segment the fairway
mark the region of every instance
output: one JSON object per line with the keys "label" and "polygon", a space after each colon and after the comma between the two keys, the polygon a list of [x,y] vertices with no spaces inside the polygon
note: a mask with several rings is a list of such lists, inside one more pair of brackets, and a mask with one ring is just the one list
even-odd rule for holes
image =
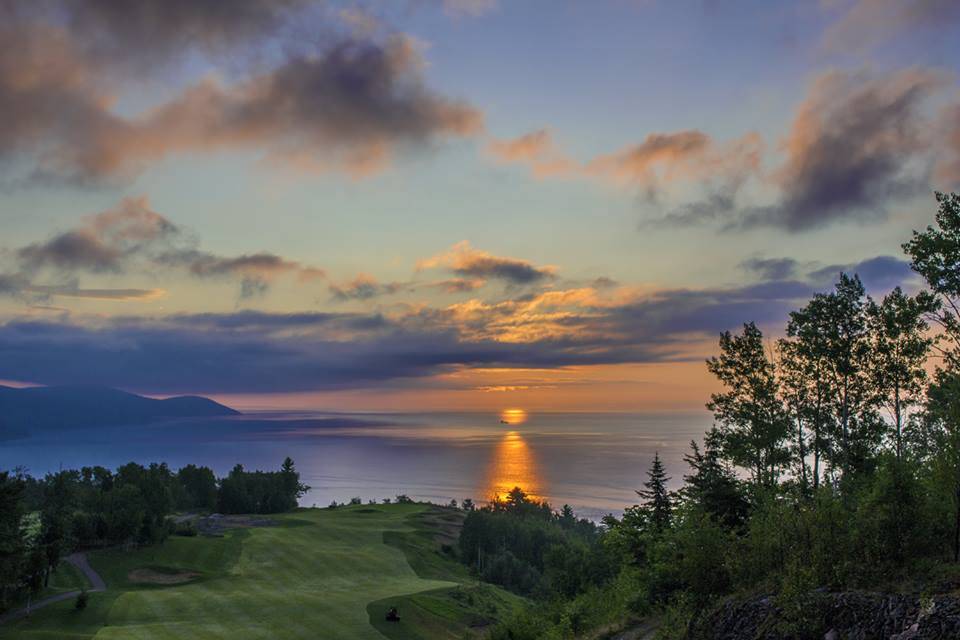
{"label": "fairway", "polygon": [[[384,638],[371,624],[370,618],[381,615],[370,603],[384,603],[424,591],[445,592],[467,578],[449,561],[449,580],[419,578],[407,558],[412,554],[384,541],[392,536],[425,533],[413,527],[432,506],[396,504],[303,511],[272,517],[276,526],[229,530],[223,537],[171,537],[162,545],[129,552],[111,551],[90,553],[91,563],[107,582],[108,590],[90,595],[90,604],[85,611],[74,611],[72,601],[58,603],[35,613],[31,619],[0,627],[0,639],[27,638],[95,638],[99,640],[173,639]],[[129,572],[144,569],[163,574],[190,574],[190,582],[168,585],[130,583]]]}

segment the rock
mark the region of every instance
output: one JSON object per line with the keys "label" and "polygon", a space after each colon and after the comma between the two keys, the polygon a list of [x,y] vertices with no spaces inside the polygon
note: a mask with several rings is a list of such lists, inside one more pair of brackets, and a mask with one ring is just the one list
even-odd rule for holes
{"label": "rock", "polygon": [[939,595],[921,602],[919,598],[905,595],[855,591],[831,593],[820,590],[812,592],[810,601],[789,619],[777,605],[776,599],[769,595],[750,598],[728,598],[690,623],[689,640],[738,640],[745,637],[760,640],[801,640],[823,632],[822,640],[935,640],[947,638],[960,638],[960,597]]}

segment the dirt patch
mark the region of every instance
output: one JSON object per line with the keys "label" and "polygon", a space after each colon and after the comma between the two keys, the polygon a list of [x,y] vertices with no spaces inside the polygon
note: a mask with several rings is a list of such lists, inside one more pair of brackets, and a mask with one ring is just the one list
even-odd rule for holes
{"label": "dirt patch", "polygon": [[190,571],[174,572],[169,573],[147,568],[141,568],[130,571],[127,576],[129,581],[133,583],[142,584],[173,585],[186,583],[191,581],[200,576],[200,573]]}

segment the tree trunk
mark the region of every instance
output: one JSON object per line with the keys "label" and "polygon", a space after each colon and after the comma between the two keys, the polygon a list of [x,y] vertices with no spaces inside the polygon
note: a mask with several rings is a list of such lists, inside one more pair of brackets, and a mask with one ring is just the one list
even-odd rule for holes
{"label": "tree trunk", "polygon": [[954,562],[960,561],[960,480],[958,480],[955,485],[955,519],[954,542]]}
{"label": "tree trunk", "polygon": [[902,425],[901,408],[899,382],[896,382],[894,388],[894,408],[895,416],[896,438],[896,454],[898,462],[902,459]]}
{"label": "tree trunk", "polygon": [[807,473],[807,469],[805,461],[805,454],[803,434],[803,424],[798,414],[797,421],[797,426],[798,448],[799,458],[801,469],[801,483],[804,494],[806,493],[808,485]]}

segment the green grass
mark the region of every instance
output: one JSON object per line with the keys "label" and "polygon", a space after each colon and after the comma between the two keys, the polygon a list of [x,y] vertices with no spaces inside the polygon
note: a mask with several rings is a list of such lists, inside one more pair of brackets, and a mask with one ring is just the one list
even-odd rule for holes
{"label": "green grass", "polygon": [[[424,505],[391,505],[300,511],[275,517],[278,526],[231,530],[221,538],[172,537],[163,544],[134,551],[103,551],[90,554],[91,563],[106,580],[108,591],[91,594],[87,610],[74,611],[72,599],[35,612],[32,618],[0,627],[0,640],[45,638],[94,639],[101,640],[313,638],[346,639],[383,638],[382,630],[391,638],[461,637],[464,630],[486,610],[513,606],[517,598],[489,586],[469,604],[459,584],[470,581],[456,562],[434,551],[455,532],[457,515]],[[201,574],[189,583],[165,586],[130,583],[126,574],[140,567],[167,573],[189,571]],[[386,601],[401,608],[402,623],[383,630]]]}
{"label": "green grass", "polygon": [[[413,515],[408,520],[413,526],[413,531],[388,531],[384,533],[384,542],[402,551],[410,565],[419,577],[454,582],[457,586],[387,598],[369,603],[367,609],[372,625],[390,640],[428,640],[443,639],[456,640],[472,635],[481,636],[489,625],[521,606],[525,602],[522,598],[492,585],[483,584],[470,577],[465,567],[453,559],[452,554],[443,552],[444,545],[454,546],[464,513],[440,508],[429,508]],[[392,607],[397,607],[401,620],[397,622],[387,622],[384,615]]]}

